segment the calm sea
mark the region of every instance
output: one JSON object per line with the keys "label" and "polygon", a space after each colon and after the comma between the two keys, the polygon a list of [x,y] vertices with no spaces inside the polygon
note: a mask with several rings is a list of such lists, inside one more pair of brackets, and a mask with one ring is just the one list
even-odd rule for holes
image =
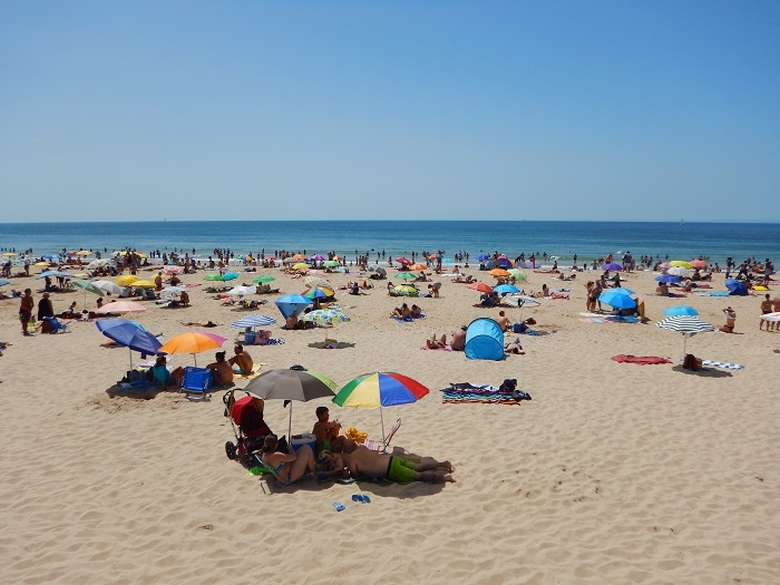
{"label": "calm sea", "polygon": [[19,252],[31,248],[36,255],[67,250],[89,249],[109,252],[129,247],[143,251],[196,251],[196,257],[206,257],[216,248],[229,249],[237,255],[249,252],[270,255],[279,250],[323,254],[332,251],[350,258],[368,252],[372,261],[382,252],[393,257],[414,252],[444,250],[446,259],[459,252],[468,252],[473,260],[480,253],[504,252],[512,259],[521,253],[554,256],[562,264],[571,264],[573,255],[577,254],[578,262],[595,260],[609,253],[617,256],[629,250],[635,257],[645,254],[672,259],[690,259],[703,256],[723,264],[728,255],[739,261],[748,257],[780,259],[780,224],[738,223],[574,222],[497,221],[200,221],[190,222],[0,223],[0,248]]}

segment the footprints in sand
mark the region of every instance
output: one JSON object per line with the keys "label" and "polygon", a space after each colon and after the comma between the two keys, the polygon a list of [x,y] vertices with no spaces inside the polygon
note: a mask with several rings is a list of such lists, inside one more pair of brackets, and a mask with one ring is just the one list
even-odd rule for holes
{"label": "footprints in sand", "polygon": [[553,494],[557,494],[562,496],[568,501],[575,503],[580,503],[593,498],[597,497],[602,494],[602,489],[600,485],[600,480],[596,478],[591,474],[581,470],[572,468],[566,465],[561,465],[557,467],[557,473],[554,473],[554,482],[550,489]]}

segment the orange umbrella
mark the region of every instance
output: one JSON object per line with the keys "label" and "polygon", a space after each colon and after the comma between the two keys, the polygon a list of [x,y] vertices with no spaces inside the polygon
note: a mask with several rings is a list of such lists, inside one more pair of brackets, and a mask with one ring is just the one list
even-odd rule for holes
{"label": "orange umbrella", "polygon": [[510,276],[510,274],[507,270],[499,268],[495,268],[487,272],[489,274],[495,277],[505,277]]}
{"label": "orange umbrella", "polygon": [[416,263],[408,267],[408,270],[419,271],[423,271],[427,269],[427,266],[420,263]]}
{"label": "orange umbrella", "polygon": [[293,259],[300,260],[305,260],[306,258],[307,257],[303,254],[298,253],[298,254],[293,255]]}
{"label": "orange umbrella", "polygon": [[213,336],[198,332],[187,332],[179,335],[172,338],[161,347],[158,351],[170,354],[187,353],[191,353],[195,359],[195,365],[197,365],[195,354],[211,349],[215,349],[221,347],[221,343]]}
{"label": "orange umbrella", "polygon": [[467,288],[479,291],[485,293],[489,293],[493,292],[493,287],[481,282],[471,283],[471,284],[467,285]]}

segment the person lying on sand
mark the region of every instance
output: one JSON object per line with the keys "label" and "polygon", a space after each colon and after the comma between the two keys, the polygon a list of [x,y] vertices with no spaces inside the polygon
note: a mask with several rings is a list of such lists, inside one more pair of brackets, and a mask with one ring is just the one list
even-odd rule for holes
{"label": "person lying on sand", "polygon": [[219,326],[219,324],[214,322],[210,321],[204,322],[195,321],[185,322],[181,322],[182,325],[187,326],[196,326],[208,328],[211,328]]}
{"label": "person lying on sand", "polygon": [[332,453],[327,451],[323,451],[323,465],[331,471],[346,468],[352,477],[370,477],[381,478],[400,483],[409,483],[415,481],[422,481],[436,483],[456,482],[451,474],[455,469],[449,461],[441,461],[434,460],[418,462],[394,455],[372,451],[361,445],[350,452]]}
{"label": "person lying on sand", "polygon": [[440,338],[437,339],[435,331],[431,336],[426,339],[426,345],[428,349],[443,349],[447,347],[447,341],[446,334],[442,334]]}

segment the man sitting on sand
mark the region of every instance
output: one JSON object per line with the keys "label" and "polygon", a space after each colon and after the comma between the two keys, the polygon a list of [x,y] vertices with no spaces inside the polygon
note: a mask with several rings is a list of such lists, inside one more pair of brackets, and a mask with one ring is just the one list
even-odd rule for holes
{"label": "man sitting on sand", "polygon": [[507,332],[511,324],[510,320],[506,316],[504,310],[499,311],[499,316],[496,320],[503,332]]}
{"label": "man sitting on sand", "polygon": [[455,469],[449,461],[441,461],[432,460],[425,462],[417,462],[394,455],[372,451],[361,445],[348,453],[346,449],[343,453],[332,453],[324,452],[323,459],[329,469],[347,468],[352,477],[368,477],[381,478],[400,483],[409,483],[415,481],[422,481],[437,483],[456,482],[451,474]]}
{"label": "man sitting on sand", "polygon": [[234,373],[230,364],[226,359],[226,352],[216,352],[216,361],[206,366],[212,373],[214,384],[220,386],[225,386],[231,384],[234,378]]}
{"label": "man sitting on sand", "polygon": [[235,373],[246,375],[251,374],[253,370],[253,361],[251,357],[244,349],[242,344],[235,344],[234,349],[235,355],[227,361],[232,365]]}

